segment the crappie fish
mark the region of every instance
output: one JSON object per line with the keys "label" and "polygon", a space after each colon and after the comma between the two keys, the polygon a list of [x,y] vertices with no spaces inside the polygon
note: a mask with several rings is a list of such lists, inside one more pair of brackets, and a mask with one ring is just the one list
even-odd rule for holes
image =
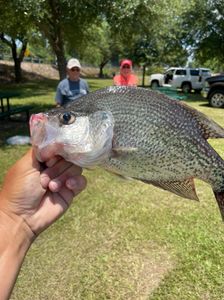
{"label": "crappie fish", "polygon": [[127,177],[134,178],[172,192],[182,197],[191,199],[198,200],[194,184],[194,178],[198,178],[210,184],[214,192],[223,220],[224,218],[224,161],[207,142],[207,138],[224,138],[224,129],[201,113],[183,103],[174,100],[161,93],[143,88],[125,87],[109,87],[89,94],[71,103],[66,108],[57,108],[47,112],[32,115],[30,121],[30,128],[32,144],[36,150],[36,154],[39,160],[45,160],[53,155],[59,155],[69,161],[82,167],[100,166],[114,173]]}

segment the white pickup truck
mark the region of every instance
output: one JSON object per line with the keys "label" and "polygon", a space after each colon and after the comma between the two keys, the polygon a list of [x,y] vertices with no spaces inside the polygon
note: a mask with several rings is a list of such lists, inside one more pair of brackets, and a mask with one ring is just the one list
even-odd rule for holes
{"label": "white pickup truck", "polygon": [[192,90],[199,91],[201,91],[205,83],[205,79],[211,76],[211,73],[210,69],[204,68],[188,68],[172,67],[167,70],[164,74],[152,74],[149,78],[149,85],[150,85],[152,89],[158,87],[167,86],[178,89],[182,89],[183,93],[188,93]]}

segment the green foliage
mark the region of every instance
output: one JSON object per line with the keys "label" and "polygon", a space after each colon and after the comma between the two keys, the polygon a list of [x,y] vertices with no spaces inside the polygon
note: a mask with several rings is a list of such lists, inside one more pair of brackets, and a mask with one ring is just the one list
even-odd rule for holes
{"label": "green foliage", "polygon": [[28,47],[29,52],[29,56],[34,57],[38,57],[44,59],[44,61],[52,62],[55,60],[55,56],[49,44],[47,39],[39,32],[35,31],[33,31],[31,35],[30,35]]}
{"label": "green foliage", "polygon": [[128,5],[125,1],[121,3],[117,0],[111,15],[109,17],[109,21],[111,25],[112,31],[118,38],[123,46],[120,52],[121,56],[131,57],[135,63],[142,65],[180,65],[186,64],[188,54],[186,48],[179,37],[181,36],[181,29],[179,25],[179,20],[187,6],[185,1],[176,1],[168,2],[160,0],[161,1],[133,1]]}
{"label": "green foliage", "polygon": [[82,42],[75,46],[74,42],[74,46],[80,55],[79,54],[80,58],[81,59],[95,66],[99,66],[100,63],[104,60],[109,60],[111,56],[111,48],[110,29],[107,23],[105,21],[100,24],[92,24],[94,25],[88,27],[84,33],[83,36],[84,37]]}
{"label": "green foliage", "polygon": [[182,0],[165,1],[161,0],[136,0],[130,1],[88,0],[39,0],[35,1],[29,0],[13,0],[7,2],[0,0],[1,13],[0,26],[0,33],[4,32],[5,36],[22,41],[28,40],[30,50],[39,56],[50,58],[52,54],[56,57],[61,78],[65,76],[66,58],[75,56],[90,64],[103,68],[110,59],[117,64],[122,57],[129,57],[138,65],[150,66],[154,65],[159,67],[185,65],[190,54],[193,58],[195,65],[201,65],[210,67],[215,71],[221,71],[224,67],[224,45],[223,41],[224,23],[224,6],[222,0],[215,1],[193,0],[186,1]]}
{"label": "green foliage", "polygon": [[0,33],[3,33],[14,39],[17,39],[22,41],[26,36],[28,31],[29,31],[31,24],[25,14],[19,11],[17,11],[16,6],[15,6],[13,1],[9,1],[5,2],[4,0],[0,0],[1,13],[0,24]]}
{"label": "green foliage", "polygon": [[212,67],[214,71],[219,71],[224,68],[224,6],[222,0],[214,1],[210,1],[196,0],[192,2],[190,9],[183,15],[182,25],[183,24],[185,31],[183,37],[182,37],[188,45],[190,45],[196,61],[200,64],[209,65],[210,61],[212,63]]}

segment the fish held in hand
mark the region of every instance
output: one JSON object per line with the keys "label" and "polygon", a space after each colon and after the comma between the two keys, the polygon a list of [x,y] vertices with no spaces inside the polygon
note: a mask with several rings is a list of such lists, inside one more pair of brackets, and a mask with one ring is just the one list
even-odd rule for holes
{"label": "fish held in hand", "polygon": [[142,88],[126,87],[109,87],[89,94],[71,103],[66,108],[57,108],[47,112],[31,116],[30,123],[31,140],[39,160],[45,160],[54,155],[60,155],[65,159],[82,167],[100,166],[114,173],[127,177],[134,178],[172,192],[182,197],[191,199],[198,200],[194,184],[194,178],[198,178],[210,184],[214,192],[219,208],[224,220],[224,162],[215,150],[207,142],[207,138],[224,138],[224,129],[203,114],[178,101],[172,99],[161,93]]}

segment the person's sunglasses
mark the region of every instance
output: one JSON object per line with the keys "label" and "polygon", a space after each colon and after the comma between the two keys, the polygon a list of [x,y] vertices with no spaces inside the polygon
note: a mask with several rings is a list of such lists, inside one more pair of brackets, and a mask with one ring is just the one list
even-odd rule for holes
{"label": "person's sunglasses", "polygon": [[124,68],[130,69],[130,66],[129,65],[125,65],[121,68],[126,69]]}
{"label": "person's sunglasses", "polygon": [[74,67],[70,69],[73,73],[75,71],[78,72],[81,70],[79,68],[75,67]]}

